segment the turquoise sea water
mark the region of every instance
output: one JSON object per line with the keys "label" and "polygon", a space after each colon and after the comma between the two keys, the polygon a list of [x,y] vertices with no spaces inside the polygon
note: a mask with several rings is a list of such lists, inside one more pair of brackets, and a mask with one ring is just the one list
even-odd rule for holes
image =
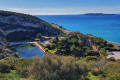
{"label": "turquoise sea water", "polygon": [[39,56],[40,58],[44,56],[44,53],[37,47],[33,45],[29,44],[25,44],[23,45],[17,45],[10,48],[13,50],[14,50],[19,53],[21,57],[27,58],[31,58],[34,57]]}
{"label": "turquoise sea water", "polygon": [[115,42],[120,43],[120,15],[115,15],[99,16],[91,16],[75,15],[35,15],[40,18],[41,18],[41,19],[51,23],[54,23],[62,26],[68,30],[73,31],[78,31],[85,34],[93,34],[91,35],[101,37],[107,40]]}

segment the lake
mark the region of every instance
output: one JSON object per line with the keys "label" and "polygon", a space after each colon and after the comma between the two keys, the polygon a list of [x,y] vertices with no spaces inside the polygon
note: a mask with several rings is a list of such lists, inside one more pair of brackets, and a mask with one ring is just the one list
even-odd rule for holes
{"label": "lake", "polygon": [[20,45],[12,46],[11,48],[12,50],[17,52],[17,54],[18,52],[20,56],[26,58],[30,58],[39,56],[40,58],[44,56],[44,53],[37,47],[33,45],[29,44],[22,44],[24,45]]}

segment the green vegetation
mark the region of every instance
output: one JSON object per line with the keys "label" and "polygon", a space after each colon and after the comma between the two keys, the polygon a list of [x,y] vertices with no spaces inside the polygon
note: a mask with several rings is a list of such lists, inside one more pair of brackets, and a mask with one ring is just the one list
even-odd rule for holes
{"label": "green vegetation", "polygon": [[[7,57],[1,60],[0,61],[0,79],[16,79],[23,78],[23,79],[27,78],[29,80],[31,79],[36,80],[57,80],[55,79],[60,80],[118,80],[120,79],[119,75],[120,75],[119,71],[120,69],[120,61],[112,61],[112,62],[108,60],[104,59],[100,58],[102,57],[89,56],[85,58],[75,58],[70,56],[64,57],[66,56],[55,56],[45,55],[44,57],[40,58],[39,57],[28,59],[23,58]],[[36,75],[34,74],[36,71]]]}
{"label": "green vegetation", "polygon": [[92,74],[90,71],[86,77],[86,80],[100,80],[100,75],[97,76]]}
{"label": "green vegetation", "polygon": [[[88,40],[88,36],[81,34],[83,33],[76,32],[72,32],[70,33],[67,35],[65,35],[67,36],[62,39],[60,41],[57,37],[53,40],[51,45],[48,45],[44,48],[48,48],[48,50],[52,50],[56,49],[57,50],[57,54],[66,55],[82,56],[86,56],[86,52],[87,53],[91,50],[93,49],[91,48],[90,47],[86,45],[86,41]],[[51,52],[53,51],[48,51]]]}
{"label": "green vegetation", "polygon": [[117,49],[115,49],[115,47],[111,44],[107,44],[107,41],[99,37],[95,37],[91,38],[91,40],[93,43],[94,44],[98,47],[99,51],[102,47],[103,48],[106,50],[117,51]]}
{"label": "green vegetation", "polygon": [[[108,55],[109,54],[105,51],[108,50],[115,50],[115,47],[111,44],[107,44],[107,41],[99,37],[94,37],[90,34],[85,34],[87,35],[77,32],[71,32],[71,33],[64,35],[64,38],[60,40],[59,40],[57,36],[52,42],[50,46],[50,44],[48,45],[46,45],[45,50],[47,47],[47,51],[51,53],[52,51],[53,53],[54,49],[58,50],[56,52],[56,54],[65,55],[80,56],[99,56],[99,53],[104,56]],[[93,51],[92,49],[93,49],[92,45],[96,47],[96,49],[95,47]],[[94,50],[98,50],[99,51],[94,51]]]}
{"label": "green vegetation", "polygon": [[11,80],[9,79],[14,80],[19,80],[21,78],[25,78],[21,75],[17,74],[15,70],[11,70],[10,73],[0,73],[0,80]]}
{"label": "green vegetation", "polygon": [[[4,11],[0,11],[0,16],[4,16],[4,17],[13,15],[21,17],[25,20],[22,21],[29,21],[35,24],[37,23],[41,23],[43,25],[43,29],[38,28],[34,28],[30,26],[29,27],[25,27],[20,25],[15,25],[11,24],[8,26],[12,26],[11,29],[20,28],[25,29],[34,30],[32,31],[25,31],[27,32],[22,31],[18,31],[11,33],[5,37],[3,32],[1,29],[0,34],[0,80],[6,80],[11,79],[16,80],[22,78],[20,79],[37,80],[120,80],[120,60],[116,61],[115,58],[111,57],[112,58],[106,59],[105,56],[109,54],[105,51],[108,50],[116,50],[114,46],[111,44],[107,44],[107,41],[99,37],[95,37],[90,34],[83,34],[79,32],[71,32],[68,34],[63,33],[60,29],[54,27],[48,23],[36,17],[29,15],[22,14],[18,13]],[[38,44],[39,44],[46,49],[45,50],[49,52],[49,53],[53,53],[58,54],[63,56],[49,55],[45,55],[44,57],[40,58],[39,57],[27,59],[25,58],[20,58],[19,55],[12,51],[8,49],[9,43],[8,41],[13,41],[11,42],[18,41],[29,40],[33,41],[37,37],[38,39]],[[47,40],[52,40],[51,44],[47,45],[44,47],[39,41],[46,40],[48,39],[42,38],[42,35],[49,36],[55,36],[55,40],[49,39]],[[55,33],[50,31],[45,31],[46,27],[46,26],[51,28],[58,32],[59,33]],[[3,30],[10,30],[10,28],[5,27],[2,27]],[[8,24],[0,23],[1,26],[7,26]],[[61,36],[65,38],[60,39],[57,37]],[[16,21],[13,19],[11,19],[11,23],[12,22]],[[64,29],[61,25],[59,28]],[[36,76],[35,74],[36,71]]]}

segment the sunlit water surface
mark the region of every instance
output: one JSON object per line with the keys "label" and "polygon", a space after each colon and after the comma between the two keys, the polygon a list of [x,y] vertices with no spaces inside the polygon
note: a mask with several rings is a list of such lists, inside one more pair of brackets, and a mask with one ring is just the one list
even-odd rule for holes
{"label": "sunlit water surface", "polygon": [[26,44],[22,45],[17,45],[10,48],[20,54],[20,56],[26,58],[30,58],[34,57],[39,56],[40,58],[44,56],[44,53],[37,47],[33,45],[29,44]]}

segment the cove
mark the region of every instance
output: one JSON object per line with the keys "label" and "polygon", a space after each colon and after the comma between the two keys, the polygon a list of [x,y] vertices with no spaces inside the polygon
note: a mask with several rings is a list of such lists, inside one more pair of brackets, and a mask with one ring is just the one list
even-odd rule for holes
{"label": "cove", "polygon": [[44,56],[44,53],[37,47],[31,44],[24,44],[20,45],[12,46],[11,49],[12,50],[18,53],[19,53],[20,56],[28,59],[29,58],[35,57],[39,56],[40,58]]}

